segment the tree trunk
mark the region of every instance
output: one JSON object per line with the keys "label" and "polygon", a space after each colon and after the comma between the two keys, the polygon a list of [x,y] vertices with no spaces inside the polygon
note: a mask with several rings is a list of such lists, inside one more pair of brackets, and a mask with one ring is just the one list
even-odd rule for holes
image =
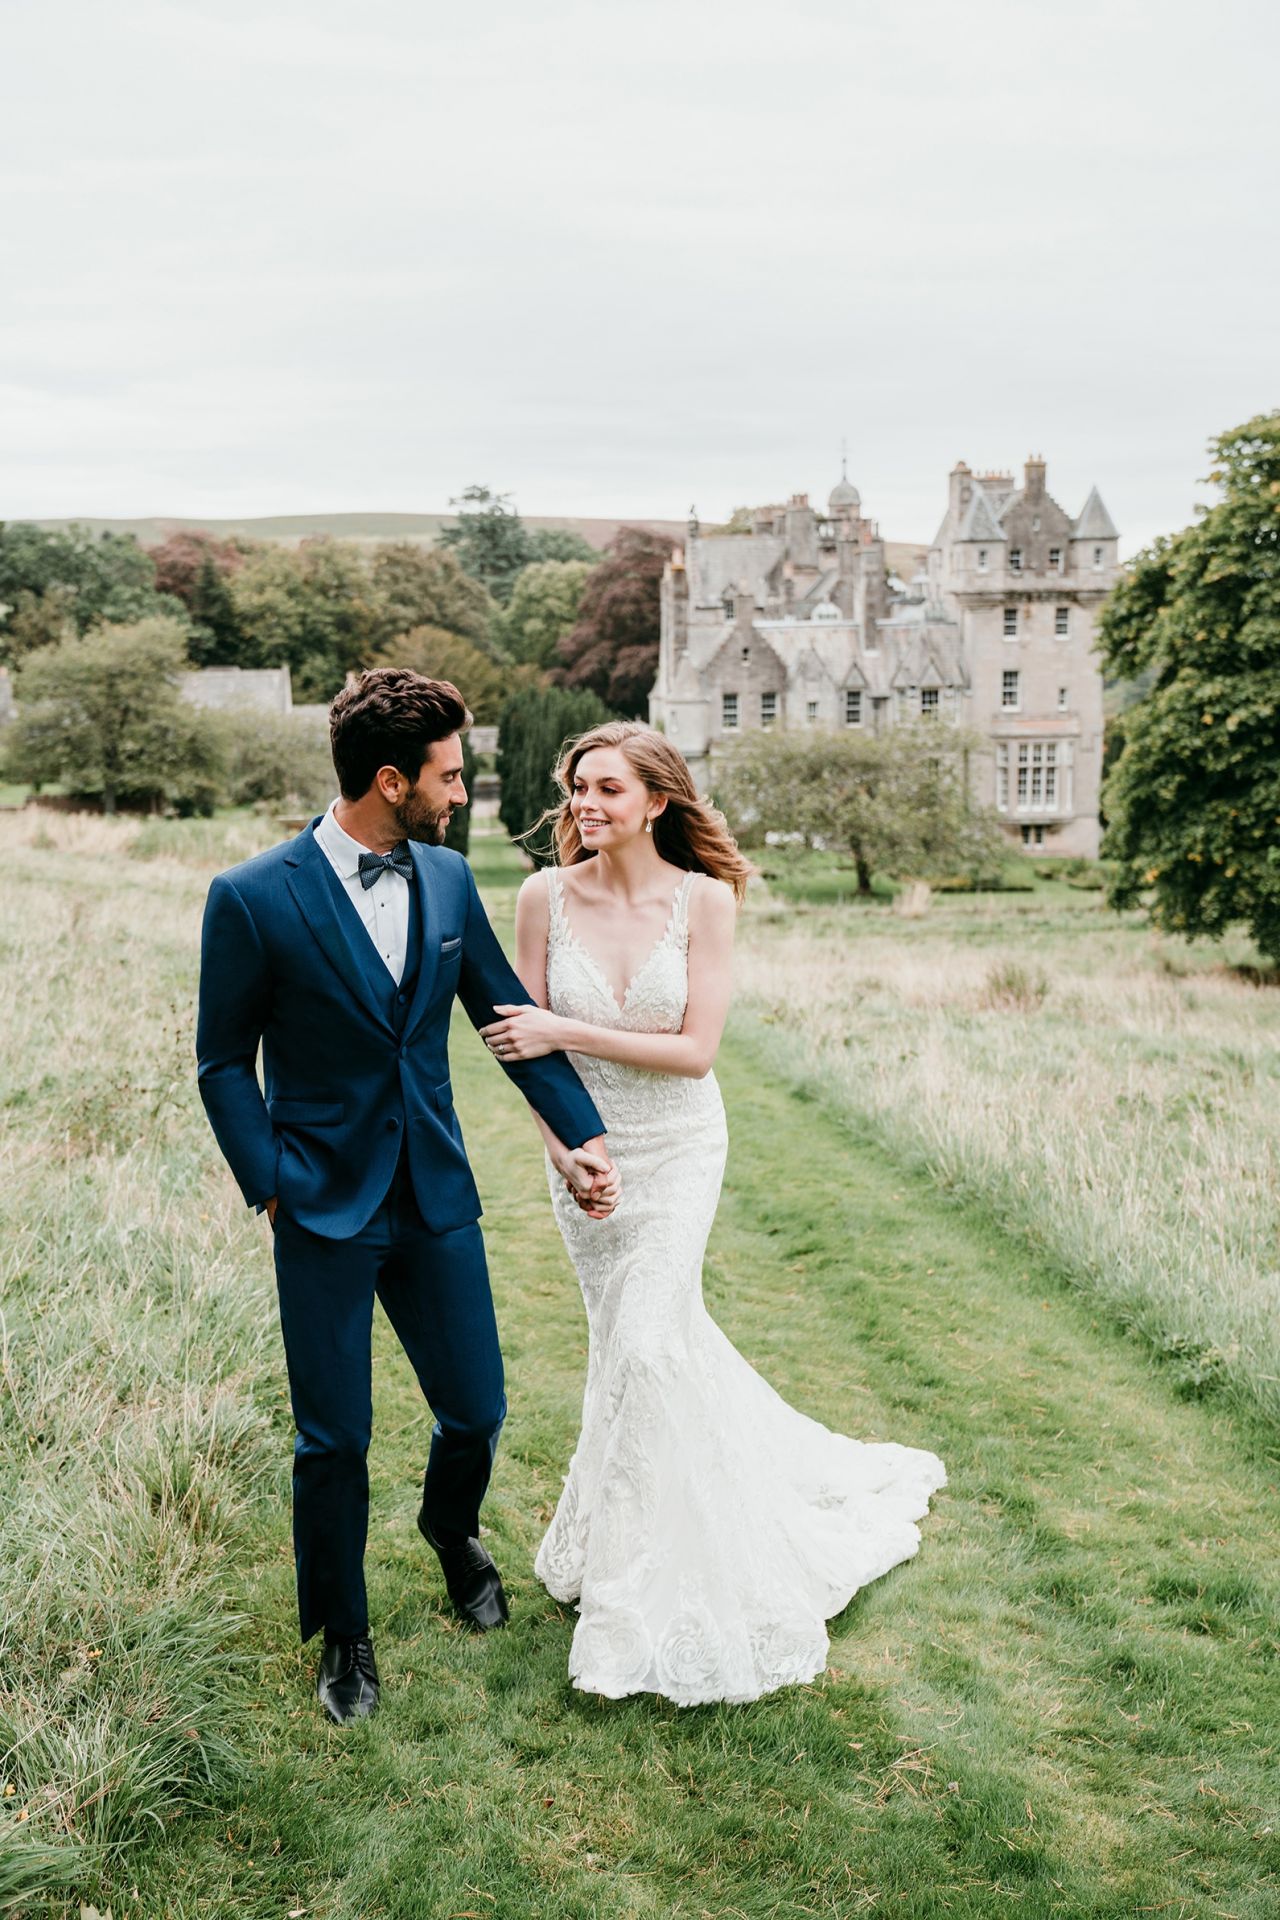
{"label": "tree trunk", "polygon": [[852,849],[858,881],[858,896],[870,896],[872,892],[871,878],[872,880],[871,868],[860,847],[855,845]]}

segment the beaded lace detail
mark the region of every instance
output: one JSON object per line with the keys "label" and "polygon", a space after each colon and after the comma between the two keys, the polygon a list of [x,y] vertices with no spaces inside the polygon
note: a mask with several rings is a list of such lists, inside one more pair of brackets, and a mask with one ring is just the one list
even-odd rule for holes
{"label": "beaded lace detail", "polygon": [[[788,1406],[735,1349],[704,1309],[701,1286],[702,1258],[718,1202],[728,1140],[717,1080],[655,1073],[572,1053],[573,1062],[606,1122],[610,1151],[623,1175],[623,1200],[606,1222],[581,1215],[547,1161],[554,1213],[580,1281],[588,1318],[589,1346],[582,1428],[554,1517],[537,1555],[536,1571],[554,1597],[580,1605],[568,1668],[576,1686],[613,1697],[649,1690],[681,1704],[750,1700],[783,1685],[812,1680],[826,1666],[826,1622],[864,1585],[915,1553],[931,1494],[947,1480],[942,1460],[923,1450],[838,1436]],[[547,984],[552,1011],[585,1023],[637,1032],[679,1032],[688,993],[688,910],[695,874],[679,883],[665,930],[619,1000],[566,915],[561,875],[550,867]]]}

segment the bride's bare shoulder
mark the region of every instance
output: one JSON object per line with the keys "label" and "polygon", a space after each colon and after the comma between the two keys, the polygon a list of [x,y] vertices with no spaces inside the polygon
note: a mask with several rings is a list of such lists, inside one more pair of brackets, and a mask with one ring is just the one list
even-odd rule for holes
{"label": "bride's bare shoulder", "polygon": [[549,915],[547,874],[545,870],[538,869],[528,875],[521,884],[517,897],[516,909],[518,917],[531,923],[547,922]]}
{"label": "bride's bare shoulder", "polygon": [[697,873],[690,890],[689,911],[691,925],[713,930],[732,925],[736,919],[737,903],[733,888],[726,882],[704,873]]}

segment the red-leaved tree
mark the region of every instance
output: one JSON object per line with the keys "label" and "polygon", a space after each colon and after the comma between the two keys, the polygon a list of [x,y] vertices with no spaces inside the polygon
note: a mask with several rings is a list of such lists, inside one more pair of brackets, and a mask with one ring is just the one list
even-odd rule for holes
{"label": "red-leaved tree", "polygon": [[648,696],[657,672],[660,613],[660,582],[671,551],[671,539],[637,528],[623,526],[609,544],[604,558],[585,581],[577,622],[557,647],[559,663],[552,676],[560,685],[592,690],[614,711],[627,717],[646,717]]}

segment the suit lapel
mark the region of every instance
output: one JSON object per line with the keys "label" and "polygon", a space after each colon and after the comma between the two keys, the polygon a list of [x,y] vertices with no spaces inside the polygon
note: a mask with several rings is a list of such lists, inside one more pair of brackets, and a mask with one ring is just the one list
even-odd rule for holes
{"label": "suit lapel", "polygon": [[416,987],[405,1024],[404,1039],[409,1039],[429,1003],[439,962],[439,935],[438,918],[433,897],[433,880],[429,855],[420,844],[409,842],[414,865],[421,934],[421,957]]}
{"label": "suit lapel", "polygon": [[377,958],[353,908],[349,915],[342,914],[325,867],[325,857],[310,826],[299,835],[286,859],[288,884],[304,920],[330,962],[361,1006],[380,1024],[394,1031],[381,1004],[353,935],[368,949],[370,958]]}

